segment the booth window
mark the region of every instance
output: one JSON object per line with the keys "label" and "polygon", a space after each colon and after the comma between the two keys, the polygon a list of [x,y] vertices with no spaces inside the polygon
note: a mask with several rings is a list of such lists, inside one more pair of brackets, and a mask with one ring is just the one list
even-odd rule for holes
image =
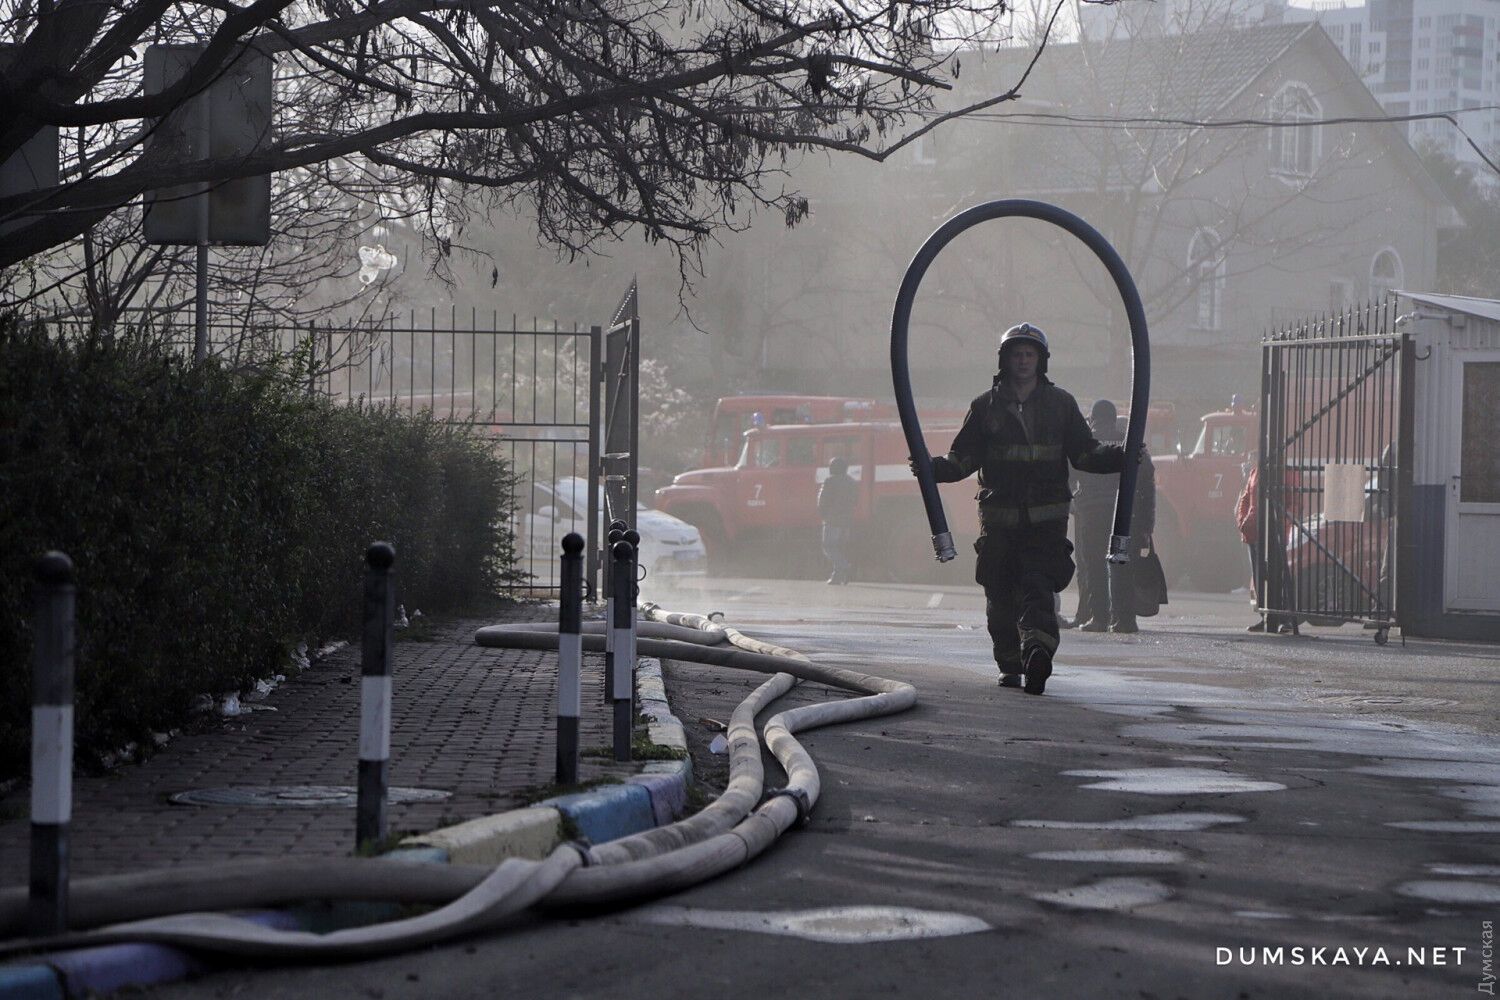
{"label": "booth window", "polygon": [[1495,446],[1495,434],[1500,425],[1500,362],[1467,362],[1463,368],[1462,431],[1459,500],[1466,503],[1500,503],[1500,455]]}

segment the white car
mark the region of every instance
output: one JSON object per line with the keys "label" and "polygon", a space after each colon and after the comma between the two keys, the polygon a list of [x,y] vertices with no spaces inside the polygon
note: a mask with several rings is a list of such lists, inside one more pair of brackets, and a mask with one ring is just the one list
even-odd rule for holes
{"label": "white car", "polygon": [[[553,483],[537,482],[529,495],[518,498],[516,547],[521,569],[540,577],[550,577],[561,552],[560,539],[571,530],[583,534],[587,516],[588,481],[580,477],[564,477]],[[661,577],[703,576],[707,567],[706,550],[698,528],[674,516],[637,503],[634,528],[641,536],[637,564],[645,569],[644,578]],[[596,525],[596,537],[602,546],[604,534],[604,502],[601,488],[598,501],[599,519]],[[534,559],[539,565],[529,565]]]}

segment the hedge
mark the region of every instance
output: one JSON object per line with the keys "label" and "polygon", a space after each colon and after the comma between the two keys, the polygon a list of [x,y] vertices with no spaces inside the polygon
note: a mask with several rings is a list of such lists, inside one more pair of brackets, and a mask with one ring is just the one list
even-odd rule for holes
{"label": "hedge", "polygon": [[231,691],[282,669],[297,642],[356,635],[364,548],[374,539],[395,545],[398,599],[409,608],[442,611],[496,593],[514,577],[510,468],[470,428],[366,405],[345,406],[309,396],[287,369],[237,375],[212,362],[195,367],[147,338],[131,336],[62,339],[35,325],[0,316],[0,689],[0,779],[23,772],[28,755],[33,561],[45,549],[64,550],[76,564],[78,633],[76,727],[81,759],[180,723],[197,693]]}

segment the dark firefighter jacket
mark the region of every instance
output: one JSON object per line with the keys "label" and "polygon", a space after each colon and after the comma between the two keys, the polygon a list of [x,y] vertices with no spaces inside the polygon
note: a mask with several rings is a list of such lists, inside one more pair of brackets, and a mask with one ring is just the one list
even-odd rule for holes
{"label": "dark firefighter jacket", "polygon": [[1023,524],[1066,520],[1070,511],[1069,462],[1081,471],[1097,473],[1120,472],[1123,466],[1123,451],[1119,445],[1101,444],[1093,435],[1073,396],[1042,376],[1026,402],[1020,404],[1007,386],[997,378],[995,387],[973,401],[947,456],[933,459],[934,478],[939,482],[954,482],[978,471],[981,524],[986,527],[1015,527]]}

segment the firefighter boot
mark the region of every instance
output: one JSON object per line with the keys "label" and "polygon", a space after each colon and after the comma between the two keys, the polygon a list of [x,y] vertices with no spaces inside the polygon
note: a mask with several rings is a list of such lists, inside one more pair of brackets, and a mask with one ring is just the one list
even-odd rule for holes
{"label": "firefighter boot", "polygon": [[1027,650],[1024,660],[1024,691],[1029,694],[1039,695],[1044,693],[1046,682],[1052,672],[1052,657],[1045,648],[1039,645],[1033,645]]}

